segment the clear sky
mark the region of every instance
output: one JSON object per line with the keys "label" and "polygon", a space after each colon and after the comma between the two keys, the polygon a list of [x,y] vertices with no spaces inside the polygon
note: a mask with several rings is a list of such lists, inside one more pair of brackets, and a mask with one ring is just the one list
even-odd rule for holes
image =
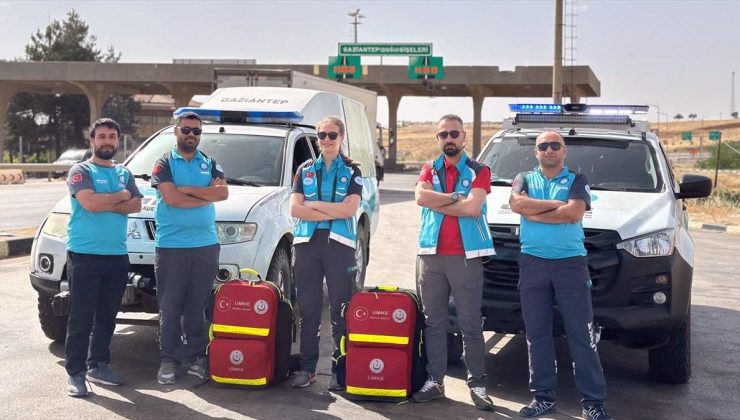
{"label": "clear sky", "polygon": [[[116,1],[38,1],[0,0],[0,59],[21,58],[32,33],[75,8],[103,49],[110,45],[122,54],[122,62],[171,62],[173,58],[256,59],[259,64],[326,64],[329,55],[336,55],[338,42],[352,42],[353,30],[347,13],[358,8],[365,17],[358,29],[358,42],[432,42],[435,55],[443,56],[446,65],[489,65],[512,71],[515,66],[553,65],[554,0],[530,1]],[[740,85],[740,0],[710,1],[617,1],[577,0],[575,4],[575,64],[590,65],[601,83],[601,98],[590,98],[589,103],[650,103],[668,115],[696,113],[709,119],[727,118],[731,110],[731,72],[736,71],[736,85]],[[458,113],[466,120],[472,120],[472,98],[416,98],[406,97],[399,106],[399,118],[414,121],[434,120],[448,112]],[[488,98],[483,105],[483,120],[497,121],[508,114],[506,103],[516,102],[516,98]],[[378,121],[387,123],[387,102],[379,100]],[[384,58],[384,64],[408,64],[408,58]],[[363,64],[379,64],[378,58],[365,57]],[[655,120],[658,109],[650,108],[649,119]],[[736,110],[740,108],[740,95],[736,95]],[[536,102],[547,102],[548,98],[540,98]],[[566,14],[571,9],[566,0]]]}

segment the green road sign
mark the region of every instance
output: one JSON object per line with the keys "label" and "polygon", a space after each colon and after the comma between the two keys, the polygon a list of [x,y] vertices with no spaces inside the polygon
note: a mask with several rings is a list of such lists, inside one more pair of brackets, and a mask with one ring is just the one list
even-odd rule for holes
{"label": "green road sign", "polygon": [[720,140],[721,136],[721,132],[716,130],[714,130],[709,132],[709,140],[716,141]]}
{"label": "green road sign", "polygon": [[331,79],[345,79],[349,78],[354,79],[360,79],[362,75],[361,59],[359,56],[355,57],[347,56],[329,56],[328,73],[328,77]]}
{"label": "green road sign", "polygon": [[429,57],[410,57],[408,70],[409,78],[413,80],[420,79],[433,79],[440,80],[444,78],[443,57],[437,57],[431,56]]}
{"label": "green road sign", "polygon": [[691,141],[692,139],[692,132],[690,131],[683,131],[681,134],[681,139],[685,141]]}
{"label": "green road sign", "polygon": [[380,44],[360,43],[356,44],[352,43],[338,43],[338,51],[339,55],[352,56],[432,56],[432,43],[408,44]]}

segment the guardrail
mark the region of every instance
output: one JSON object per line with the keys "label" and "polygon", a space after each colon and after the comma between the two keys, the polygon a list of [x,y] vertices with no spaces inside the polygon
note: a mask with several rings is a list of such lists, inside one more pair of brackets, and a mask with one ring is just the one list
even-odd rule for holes
{"label": "guardrail", "polygon": [[72,168],[73,164],[62,164],[40,163],[21,163],[17,164],[0,164],[0,171],[12,170],[21,171],[22,178],[25,179],[25,173],[46,173],[48,181],[51,181],[54,173],[67,173]]}

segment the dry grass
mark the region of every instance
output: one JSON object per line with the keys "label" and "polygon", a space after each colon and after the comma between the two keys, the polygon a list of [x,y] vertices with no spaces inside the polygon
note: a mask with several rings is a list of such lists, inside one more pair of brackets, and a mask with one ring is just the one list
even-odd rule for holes
{"label": "dry grass", "polygon": [[[702,121],[679,121],[661,122],[660,127],[652,126],[659,129],[659,135],[666,150],[670,152],[697,152],[700,145],[700,138],[703,133],[703,146],[710,146],[717,143],[708,140],[708,132],[712,130],[722,130],[723,140],[740,139],[740,121],[732,120],[706,120]],[[413,123],[399,129],[398,142],[398,161],[415,162],[431,160],[440,153],[437,142],[434,136],[437,126],[435,122]],[[717,200],[688,200],[689,210],[692,222],[719,224],[734,226],[740,226],[740,211],[728,203],[724,203]],[[720,171],[718,179],[719,188],[734,191],[740,191],[740,174],[736,171]],[[687,173],[706,175],[714,180],[714,171],[697,169],[685,164],[673,166],[678,178]],[[501,123],[484,122],[482,126],[482,146],[497,131],[501,129]],[[472,124],[466,124],[465,129],[468,135],[467,151],[472,153]],[[693,141],[681,141],[682,131],[693,131]]]}
{"label": "dry grass", "polygon": [[[406,161],[417,162],[430,160],[438,155],[440,151],[435,135],[437,128],[437,124],[433,122],[426,122],[422,123],[413,123],[404,127],[399,129],[398,144],[398,160],[401,162]],[[501,123],[496,123],[484,122],[482,125],[482,146],[486,143],[495,132],[501,129]],[[468,138],[468,144],[465,149],[472,154],[472,137],[473,129],[472,124],[465,124],[465,128]]]}

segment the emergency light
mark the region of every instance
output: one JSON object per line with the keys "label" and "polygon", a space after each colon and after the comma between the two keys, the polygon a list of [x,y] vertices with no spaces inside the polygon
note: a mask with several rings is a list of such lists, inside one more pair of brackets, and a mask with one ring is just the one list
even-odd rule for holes
{"label": "emergency light", "polygon": [[647,132],[650,128],[646,121],[633,121],[629,116],[633,114],[647,114],[649,106],[645,105],[595,105],[576,103],[574,104],[510,104],[509,109],[516,114],[514,118],[505,120],[505,128],[583,127],[587,126],[597,128]]}
{"label": "emergency light", "polygon": [[192,112],[197,114],[205,121],[224,123],[275,123],[284,124],[299,123],[303,120],[303,116],[300,112],[292,111],[229,111],[214,109],[190,107],[178,108],[173,114],[175,118],[187,112]]}

